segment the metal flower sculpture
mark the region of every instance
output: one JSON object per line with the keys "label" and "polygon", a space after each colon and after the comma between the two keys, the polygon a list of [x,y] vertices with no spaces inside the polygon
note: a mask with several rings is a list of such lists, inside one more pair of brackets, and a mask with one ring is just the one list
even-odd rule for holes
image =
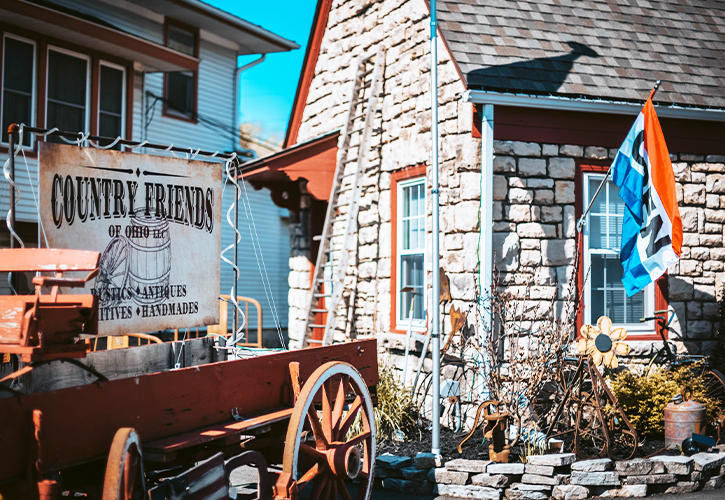
{"label": "metal flower sculpture", "polygon": [[585,355],[590,355],[595,366],[603,365],[609,368],[616,368],[618,364],[617,354],[623,356],[628,354],[630,349],[628,345],[621,341],[625,340],[628,333],[626,329],[620,327],[612,330],[612,322],[610,318],[602,315],[597,322],[597,327],[590,325],[583,325],[580,331],[581,337],[577,343],[577,347],[580,354]]}

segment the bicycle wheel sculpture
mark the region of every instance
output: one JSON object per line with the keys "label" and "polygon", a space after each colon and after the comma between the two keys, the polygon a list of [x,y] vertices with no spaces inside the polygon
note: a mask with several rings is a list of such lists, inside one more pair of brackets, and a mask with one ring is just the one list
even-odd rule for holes
{"label": "bicycle wheel sculpture", "polygon": [[[622,328],[612,329],[612,321],[607,317],[602,317],[598,320],[596,328],[591,325],[584,325],[581,330],[582,336],[578,343],[579,359],[574,376],[569,379],[567,370],[563,370],[559,375],[559,380],[554,383],[555,390],[552,394],[553,400],[548,404],[557,404],[557,410],[548,422],[547,438],[559,438],[564,440],[581,459],[608,457],[614,460],[632,458],[636,451],[638,442],[637,433],[624,412],[618,400],[606,384],[597,367],[603,364],[608,367],[617,367],[617,354],[626,354],[629,350],[628,346],[622,342],[627,336],[627,331]],[[549,416],[546,403],[540,403],[541,415]],[[558,397],[563,385],[566,389],[558,402]]]}

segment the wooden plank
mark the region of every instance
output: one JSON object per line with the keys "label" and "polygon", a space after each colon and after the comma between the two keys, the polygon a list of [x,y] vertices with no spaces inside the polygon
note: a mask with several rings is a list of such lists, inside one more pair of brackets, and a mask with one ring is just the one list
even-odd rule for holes
{"label": "wooden plank", "polygon": [[[89,352],[85,358],[79,361],[104,375],[110,380],[117,380],[171,370],[177,360],[173,355],[172,346],[181,342],[146,345],[128,348]],[[76,366],[58,361],[40,366],[21,378],[22,392],[26,394],[34,394],[81,386],[95,382],[96,378],[88,372]],[[211,362],[214,339],[209,337],[185,341],[186,349],[193,353],[190,366],[196,366]],[[0,398],[10,397],[9,393],[0,391]],[[182,363],[186,360],[182,358]]]}
{"label": "wooden plank", "polygon": [[[289,362],[300,362],[300,379],[305,382],[315,369],[329,361],[343,361],[355,366],[368,386],[374,386],[378,380],[376,340],[372,339],[325,347],[283,352],[240,360],[221,362],[35,394],[12,397],[0,400],[0,441],[2,448],[0,455],[0,483],[23,478],[32,463],[18,457],[27,457],[33,446],[31,415],[35,409],[43,413],[43,459],[47,473],[107,456],[115,432],[122,427],[134,427],[143,443],[228,421],[234,407],[242,415],[254,415],[291,405],[292,397]],[[0,485],[0,495],[5,488]],[[138,348],[117,351],[133,351]]]}
{"label": "wooden plank", "polygon": [[294,408],[288,407],[253,416],[247,417],[241,421],[233,420],[181,434],[143,444],[144,453],[164,454],[178,451],[190,447],[222,439],[226,440],[231,437],[237,436],[247,431],[290,418]]}
{"label": "wooden plank", "polygon": [[100,252],[62,249],[26,249],[0,249],[0,272],[44,271],[53,272],[84,271],[90,271],[98,267]]}

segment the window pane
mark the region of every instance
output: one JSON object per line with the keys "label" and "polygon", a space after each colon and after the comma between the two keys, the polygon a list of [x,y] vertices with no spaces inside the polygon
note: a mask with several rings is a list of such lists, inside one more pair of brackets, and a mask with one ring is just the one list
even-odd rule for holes
{"label": "window pane", "polygon": [[[400,290],[409,286],[415,288],[416,296],[413,317],[420,320],[424,319],[423,302],[424,272],[424,256],[423,254],[401,256],[401,281]],[[409,313],[412,296],[412,292],[404,293],[400,292],[400,320],[409,319]]]}
{"label": "window pane", "polygon": [[87,60],[78,58],[69,55],[51,50],[49,51],[48,74],[48,99],[82,107],[85,107],[86,101],[86,80]]}
{"label": "window pane", "polygon": [[643,290],[631,297],[627,297],[621,280],[623,275],[623,268],[618,256],[591,255],[591,274],[590,278],[591,300],[590,309],[591,307],[590,322],[595,325],[599,317],[605,315],[610,317],[614,323],[638,323],[640,318],[644,317],[644,294],[647,290]]}
{"label": "window pane", "polygon": [[[49,54],[48,65],[48,78],[47,113],[46,123],[48,128],[56,127],[62,131],[78,132],[85,131],[87,76],[87,61],[73,56],[51,50]],[[47,137],[48,142],[62,142],[59,137]]]}
{"label": "window pane", "polygon": [[186,30],[170,25],[168,28],[168,41],[167,46],[175,50],[179,51],[188,55],[195,56],[195,46],[196,48],[195,34]]}
{"label": "window pane", "polygon": [[[592,206],[591,213],[599,214],[606,212],[606,189],[603,189],[599,196],[595,200]],[[589,203],[594,196],[601,182],[602,178],[598,177],[591,177],[589,180]]]}
{"label": "window pane", "polygon": [[169,110],[173,112],[192,115],[194,107],[194,75],[190,72],[173,72],[168,74],[167,87],[167,94]]}
{"label": "window pane", "polygon": [[102,65],[100,71],[100,110],[106,112],[121,115],[122,111],[123,97],[123,71],[117,69]]}
{"label": "window pane", "polygon": [[[13,123],[20,123],[31,124],[32,116],[34,45],[6,37],[4,41],[2,115],[2,141],[8,143],[8,126]],[[25,134],[24,145],[30,146],[30,134]]]}
{"label": "window pane", "polygon": [[606,247],[606,242],[607,238],[606,231],[606,224],[602,224],[602,220],[607,218],[597,215],[590,215],[589,219],[589,244],[590,248],[601,249]]}
{"label": "window pane", "polygon": [[[102,65],[100,71],[99,126],[99,135],[109,137],[115,138],[123,135],[122,125],[123,107],[123,84],[124,72],[118,69],[108,67]],[[113,141],[100,141],[101,145],[106,146]],[[117,144],[112,149],[120,150],[121,146]]]}

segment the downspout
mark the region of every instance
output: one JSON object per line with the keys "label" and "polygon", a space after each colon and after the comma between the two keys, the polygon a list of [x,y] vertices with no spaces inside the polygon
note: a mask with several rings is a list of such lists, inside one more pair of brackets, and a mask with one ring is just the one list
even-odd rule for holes
{"label": "downspout", "polygon": [[239,143],[240,135],[240,127],[241,123],[240,119],[241,115],[241,111],[240,107],[241,103],[240,95],[241,85],[240,79],[241,73],[263,62],[266,58],[266,54],[262,54],[259,58],[247,64],[235,69],[234,80],[234,85],[235,87],[233,112],[234,114],[233,121],[235,133],[235,142],[232,146],[232,151],[238,151],[240,147]]}
{"label": "downspout", "polygon": [[[241,101],[240,97],[241,85],[240,77],[242,72],[247,70],[263,62],[266,58],[266,54],[262,54],[259,58],[245,65],[236,68],[234,76],[235,84],[233,113],[234,134],[234,142],[231,149],[233,151],[241,151],[240,141],[241,133],[240,134]],[[234,251],[233,260],[235,268],[235,275],[233,289],[233,299],[236,305],[238,293],[238,282],[239,278],[238,261],[238,240],[235,235],[234,242]],[[238,231],[239,219],[239,187],[235,185],[235,200],[234,229]],[[236,335],[239,325],[239,311],[235,304],[233,319],[234,337],[236,340]],[[235,171],[235,177],[238,172]]]}
{"label": "downspout", "polygon": [[[485,345],[487,334],[492,326],[491,310],[489,301],[492,285],[493,261],[493,243],[492,238],[493,216],[493,166],[494,104],[484,104],[482,111],[481,136],[482,141],[481,174],[480,197],[481,195],[480,216],[479,257],[479,270],[480,296],[479,300],[480,316],[480,338],[481,346]],[[483,365],[480,369],[484,381],[490,370],[490,361],[485,354],[485,348],[482,353],[483,357]],[[481,389],[481,397],[489,399],[489,388],[484,385]]]}

